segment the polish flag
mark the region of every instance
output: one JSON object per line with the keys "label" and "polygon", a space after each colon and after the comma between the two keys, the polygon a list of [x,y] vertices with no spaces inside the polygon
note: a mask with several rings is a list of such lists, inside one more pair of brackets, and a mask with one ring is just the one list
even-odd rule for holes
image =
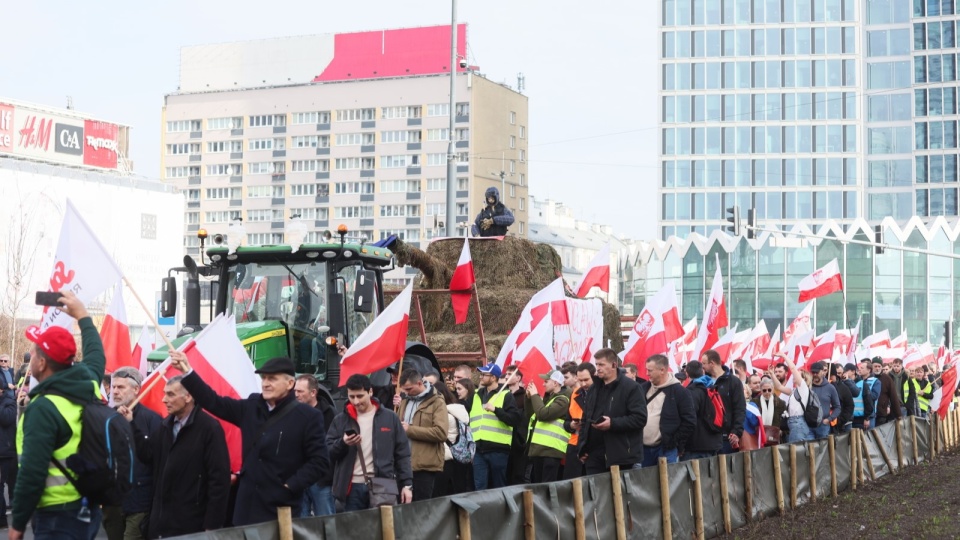
{"label": "polish flag", "polygon": [[401,292],[387,308],[383,310],[365,330],[356,338],[340,361],[340,380],[342,386],[352,374],[368,374],[387,367],[403,358],[406,348],[410,306],[412,297],[412,282]]}
{"label": "polish flag", "polygon": [[903,363],[905,369],[912,370],[925,364],[923,352],[921,350],[916,344],[907,348],[902,359]]}
{"label": "polish flag", "polygon": [[850,332],[850,339],[846,349],[842,350],[846,358],[846,362],[851,363],[855,363],[856,359],[855,352],[857,347],[857,343],[859,339],[860,325],[861,321],[859,317],[857,324]]}
{"label": "polish flag", "polygon": [[[197,336],[181,345],[180,350],[185,353],[191,367],[218,395],[235,399],[242,399],[261,391],[261,381],[236,333],[236,325],[233,316],[220,315],[204,328]],[[150,387],[153,380],[158,377],[167,380],[180,373],[176,368],[165,369],[170,365],[169,357],[143,384],[144,393],[139,402],[166,417],[166,409],[162,402],[164,390],[163,380]],[[239,472],[242,462],[242,445],[240,428],[221,419],[229,452],[231,471]]]}
{"label": "polish flag", "polygon": [[[793,335],[787,345],[785,352],[788,356],[792,356],[795,360],[806,354],[811,346],[815,337],[815,333],[812,329],[802,333]],[[795,361],[796,366],[802,366],[799,362]]]}
{"label": "polish flag", "polygon": [[753,330],[751,328],[743,331],[737,332],[735,336],[733,337],[730,352],[730,357],[733,359],[737,359],[741,357],[740,354],[748,343],[749,337]]}
{"label": "polish flag", "polygon": [[518,347],[515,356],[519,371],[523,374],[523,380],[534,383],[541,395],[544,393],[543,382],[545,381],[538,376],[557,368],[553,344],[553,325],[547,324],[538,324],[530,333],[522,345]]}
{"label": "polish flag", "polygon": [[734,339],[736,335],[736,324],[734,327],[730,329],[717,341],[710,348],[714,350],[719,354],[722,364],[726,365],[730,356],[734,343]]}
{"label": "polish flag", "polygon": [[[73,203],[68,199],[48,288],[48,292],[74,291],[80,301],[87,305],[101,294],[121,281],[123,274],[113,259],[104,248],[94,233],[79,213]],[[39,326],[42,332],[51,326],[72,327],[74,320],[56,307],[44,307]]]}
{"label": "polish flag", "polygon": [[[861,343],[864,348],[868,349],[883,346],[890,348],[892,346],[892,342],[890,338],[889,330],[885,330],[873,334],[864,338]],[[906,341],[905,339],[902,346],[906,346]]]}
{"label": "polish flag", "polygon": [[[897,338],[890,340],[889,347],[892,348],[902,348],[908,346],[908,337],[905,329]],[[890,331],[885,331],[888,336]]]}
{"label": "polish flag", "polygon": [[139,362],[135,363],[131,354],[131,346],[130,333],[125,309],[122,296],[122,285],[118,282],[115,286],[110,306],[100,328],[100,334],[106,360],[105,373],[112,373],[122,367],[130,366],[139,368]]}
{"label": "polish flag", "polygon": [[773,356],[780,344],[780,328],[779,324],[771,338],[766,350],[760,351],[756,357],[752,358],[752,364],[754,368],[763,371],[768,370],[772,362]]}
{"label": "polish flag", "polygon": [[956,362],[947,368],[943,373],[941,381],[941,387],[937,389],[941,396],[939,404],[935,407],[941,420],[945,419],[949,410],[952,401],[958,385],[958,376]]}
{"label": "polish flag", "polygon": [[746,359],[752,359],[761,355],[766,352],[770,344],[771,339],[764,320],[762,318],[750,333],[746,340],[742,345],[740,349],[735,355]]}
{"label": "polish flag", "polygon": [[835,258],[823,267],[818,269],[808,276],[802,279],[799,284],[800,291],[799,302],[803,302],[839,291],[843,291],[843,285],[840,273],[837,259]]}
{"label": "polish flag", "polygon": [[719,329],[728,326],[728,320],[723,295],[723,279],[720,266],[718,261],[710,295],[707,301],[702,322],[698,333],[697,342],[694,348],[694,358],[700,358],[703,352],[713,347],[719,339]]}
{"label": "polish flag", "polygon": [[597,254],[589,264],[581,280],[577,291],[576,296],[584,299],[593,287],[599,287],[602,292],[609,293],[610,271],[610,245],[606,244]]}
{"label": "polish flag", "polygon": [[517,347],[526,337],[539,321],[543,319],[549,313],[552,319],[562,317],[565,312],[560,310],[558,305],[556,309],[552,310],[548,307],[553,304],[561,304],[565,305],[565,293],[562,278],[558,278],[543,289],[537,292],[527,303],[523,309],[517,323],[508,335],[495,363],[503,370],[513,362],[513,355]]}
{"label": "polish flag", "polygon": [[[670,339],[666,330],[666,318],[673,318],[678,327],[675,287],[672,282],[667,282],[655,295],[648,300],[632,327],[629,338],[621,357],[625,364],[632,364],[637,366],[639,376],[645,379],[649,379],[646,369],[646,359],[655,354],[664,354],[668,352],[668,344],[677,338]],[[673,330],[680,338],[683,334],[683,327]]]}
{"label": "polish flag", "polygon": [[801,312],[783,333],[783,342],[788,343],[794,334],[808,332],[811,328],[811,324],[812,304],[807,304]]}
{"label": "polish flag", "polygon": [[147,326],[143,326],[138,340],[133,349],[132,355],[133,364],[137,365],[142,375],[146,377],[149,369],[148,355],[156,348],[155,331],[152,327],[148,333]]}
{"label": "polish flag", "polygon": [[[817,338],[816,343],[808,352],[807,357],[807,361],[808,365],[818,361],[822,361],[831,362],[833,358],[833,353],[836,343],[836,324],[834,323],[832,327],[828,331]],[[797,366],[802,369],[806,366]]]}
{"label": "polish flag", "polygon": [[455,324],[461,324],[466,322],[471,298],[470,290],[475,285],[475,277],[468,239],[464,238],[463,246],[458,263],[450,282],[449,288],[451,292],[451,302],[455,317]]}

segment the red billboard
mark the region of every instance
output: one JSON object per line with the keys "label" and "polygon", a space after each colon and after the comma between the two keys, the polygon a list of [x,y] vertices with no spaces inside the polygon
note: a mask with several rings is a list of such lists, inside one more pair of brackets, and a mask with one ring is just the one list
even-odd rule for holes
{"label": "red billboard", "polygon": [[84,120],[84,127],[83,158],[83,163],[90,166],[113,169],[117,168],[118,158],[118,140],[119,130],[117,125],[98,121]]}

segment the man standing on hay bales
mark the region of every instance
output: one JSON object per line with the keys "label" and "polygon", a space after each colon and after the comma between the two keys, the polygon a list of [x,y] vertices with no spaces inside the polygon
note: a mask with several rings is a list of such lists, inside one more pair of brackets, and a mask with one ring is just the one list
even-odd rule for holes
{"label": "man standing on hay bales", "polygon": [[505,236],[508,231],[508,227],[514,223],[514,217],[512,213],[500,200],[500,195],[497,187],[489,187],[485,193],[485,207],[479,212],[471,229],[472,236],[490,237],[499,236]]}

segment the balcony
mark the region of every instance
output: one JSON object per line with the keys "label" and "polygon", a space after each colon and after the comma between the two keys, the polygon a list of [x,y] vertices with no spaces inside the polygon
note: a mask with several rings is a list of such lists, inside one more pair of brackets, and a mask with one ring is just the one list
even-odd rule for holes
{"label": "balcony", "polygon": [[232,207],[238,207],[242,206],[242,200],[240,199],[233,199],[229,200],[229,206]]}
{"label": "balcony", "polygon": [[201,183],[201,178],[198,176],[191,176],[189,177],[188,178],[188,185],[200,185]]}
{"label": "balcony", "polygon": [[456,124],[457,123],[468,123],[470,118],[469,114],[465,115],[460,115],[458,114],[455,119]]}
{"label": "balcony", "polygon": [[285,134],[287,130],[286,126],[274,126],[273,129],[273,133],[276,134]]}
{"label": "balcony", "polygon": [[189,232],[195,232],[199,230],[199,224],[188,224],[185,229]]}
{"label": "balcony", "polygon": [[414,151],[421,150],[423,144],[419,143],[407,143],[407,147],[406,147],[408,151]]}
{"label": "balcony", "polygon": [[372,202],[374,199],[374,194],[361,194],[360,197],[360,201],[363,202]]}
{"label": "balcony", "polygon": [[318,123],[316,126],[317,131],[329,131],[330,129],[330,124],[329,122],[327,123]]}
{"label": "balcony", "polygon": [[458,148],[468,148],[469,146],[469,141],[467,140],[459,140],[455,142],[455,147]]}
{"label": "balcony", "polygon": [[203,157],[199,154],[193,154],[189,155],[189,161],[192,162],[200,162],[202,158]]}
{"label": "balcony", "polygon": [[329,155],[330,153],[330,148],[328,147],[318,147],[316,150],[316,154],[319,155]]}
{"label": "balcony", "polygon": [[458,173],[462,173],[469,172],[469,165],[457,165],[457,171]]}
{"label": "balcony", "polygon": [[329,196],[327,195],[316,195],[315,200],[316,204],[325,204],[329,203]]}
{"label": "balcony", "polygon": [[406,172],[407,175],[420,175],[421,173],[421,168],[418,166],[414,167],[407,167]]}
{"label": "balcony", "polygon": [[275,197],[271,198],[271,205],[274,206],[283,206],[285,203],[285,198],[281,197]]}
{"label": "balcony", "polygon": [[420,225],[421,221],[421,217],[407,217],[406,220],[406,225]]}
{"label": "balcony", "polygon": [[230,136],[234,137],[237,136],[242,136],[243,134],[243,130],[244,129],[241,128],[237,129],[231,129],[230,134]]}
{"label": "balcony", "polygon": [[421,198],[421,193],[419,192],[407,192],[406,195],[406,200],[420,200]]}
{"label": "balcony", "polygon": [[375,152],[375,145],[361,145],[361,153],[364,153]]}
{"label": "balcony", "polygon": [[277,158],[286,156],[286,150],[274,150],[272,153],[272,157]]}
{"label": "balcony", "polygon": [[188,201],[187,204],[187,208],[199,208],[200,206],[200,201]]}
{"label": "balcony", "polygon": [[242,159],[243,159],[243,153],[241,152],[231,152],[230,155],[229,159],[233,160]]}
{"label": "balcony", "polygon": [[469,191],[465,190],[458,190],[455,195],[458,199],[462,198],[464,199],[469,197]]}
{"label": "balcony", "polygon": [[364,120],[366,121],[361,121],[361,129],[375,128],[376,126],[376,121],[374,120]]}
{"label": "balcony", "polygon": [[281,173],[277,174],[273,174],[272,177],[272,181],[275,182],[284,182],[286,178],[284,174]]}
{"label": "balcony", "polygon": [[315,227],[320,228],[325,228],[329,226],[328,224],[328,220],[315,220]]}
{"label": "balcony", "polygon": [[201,139],[202,137],[202,131],[191,131],[189,135],[190,139]]}
{"label": "balcony", "polygon": [[421,126],[422,124],[422,119],[420,118],[408,118],[407,121],[407,125],[410,126]]}
{"label": "balcony", "polygon": [[371,178],[375,176],[375,170],[371,169],[367,169],[365,170],[361,170],[360,173],[360,177],[363,178]]}
{"label": "balcony", "polygon": [[281,222],[273,221],[275,222],[271,222],[271,229],[283,229],[284,227],[284,222],[280,221]]}
{"label": "balcony", "polygon": [[315,179],[320,180],[330,179],[330,175],[329,171],[325,171],[327,172],[317,172],[315,175]]}
{"label": "balcony", "polygon": [[229,177],[229,182],[232,183],[241,183],[242,181],[242,176],[240,175],[233,175]]}
{"label": "balcony", "polygon": [[374,219],[372,218],[363,218],[365,219],[360,219],[360,225],[361,227],[368,226],[373,226],[374,224]]}

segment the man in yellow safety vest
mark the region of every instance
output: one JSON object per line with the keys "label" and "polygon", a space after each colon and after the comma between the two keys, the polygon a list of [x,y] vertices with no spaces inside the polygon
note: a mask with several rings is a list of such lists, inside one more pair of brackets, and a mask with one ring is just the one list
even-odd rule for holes
{"label": "man in yellow safety vest", "polygon": [[77,320],[80,328],[83,348],[83,362],[74,363],[77,351],[76,342],[68,330],[62,327],[52,326],[42,331],[34,325],[26,330],[27,338],[34,344],[31,353],[30,372],[40,382],[29,393],[31,400],[20,419],[16,437],[17,452],[20,457],[20,469],[13,499],[12,520],[9,536],[10,540],[20,540],[31,517],[34,539],[93,539],[100,527],[101,517],[99,508],[88,503],[53,461],[65,462],[67,457],[77,453],[80,441],[82,406],[66,398],[86,402],[98,399],[94,388],[99,388],[104,374],[105,362],[104,349],[98,332],[82,302],[72,292],[64,292],[59,309]]}
{"label": "man in yellow safety vest", "polygon": [[566,451],[569,435],[564,428],[564,419],[569,407],[571,390],[564,385],[564,375],[558,370],[552,370],[546,374],[539,375],[544,381],[545,394],[542,399],[533,381],[526,386],[525,414],[529,419],[527,443],[527,454],[532,464],[532,481],[536,483],[557,481],[560,477],[560,467]]}
{"label": "man in yellow safety vest", "polygon": [[499,386],[499,380],[502,370],[494,363],[478,368],[481,374],[480,385],[475,394],[470,412],[470,425],[476,445],[476,452],[474,458],[474,481],[476,490],[483,490],[489,487],[496,488],[505,486],[508,461],[513,435],[513,428],[521,419],[519,410],[516,405],[507,385]]}

